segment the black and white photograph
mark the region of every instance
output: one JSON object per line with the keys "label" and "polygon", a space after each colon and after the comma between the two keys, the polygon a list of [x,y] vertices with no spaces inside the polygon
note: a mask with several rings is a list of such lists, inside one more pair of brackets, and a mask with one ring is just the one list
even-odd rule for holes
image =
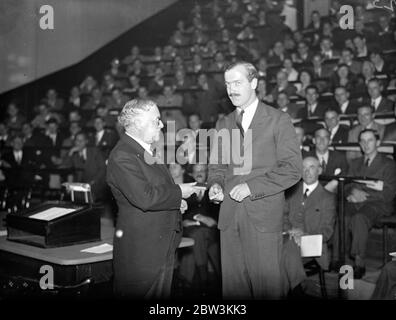
{"label": "black and white photograph", "polygon": [[134,305],[143,318],[234,317],[246,320],[258,307],[257,301],[280,301],[284,304],[351,301],[396,300],[396,0],[0,0],[0,305],[13,301],[63,302],[110,301]]}

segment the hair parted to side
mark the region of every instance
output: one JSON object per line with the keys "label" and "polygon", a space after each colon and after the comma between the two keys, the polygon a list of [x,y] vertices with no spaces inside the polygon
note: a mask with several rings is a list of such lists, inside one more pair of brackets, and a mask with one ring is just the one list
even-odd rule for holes
{"label": "hair parted to side", "polygon": [[244,61],[236,61],[236,62],[229,64],[224,71],[225,73],[238,66],[243,66],[247,72],[247,77],[250,83],[253,79],[258,79],[259,77],[258,72],[255,66],[251,63]]}
{"label": "hair parted to side", "polygon": [[118,117],[118,121],[120,125],[126,129],[132,125],[134,120],[138,117],[143,113],[148,111],[152,108],[156,106],[155,102],[151,101],[152,100],[138,99],[135,99],[128,101],[123,108]]}

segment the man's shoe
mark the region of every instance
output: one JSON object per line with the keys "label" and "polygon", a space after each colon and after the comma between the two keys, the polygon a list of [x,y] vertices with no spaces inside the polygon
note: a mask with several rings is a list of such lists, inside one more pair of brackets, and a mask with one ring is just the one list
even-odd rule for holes
{"label": "man's shoe", "polygon": [[356,266],[354,269],[354,279],[360,279],[365,275],[366,269],[365,267],[360,266]]}

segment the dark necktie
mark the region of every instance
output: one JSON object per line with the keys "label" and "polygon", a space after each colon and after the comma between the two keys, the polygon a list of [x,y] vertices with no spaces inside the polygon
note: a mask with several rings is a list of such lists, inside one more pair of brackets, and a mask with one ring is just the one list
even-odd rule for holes
{"label": "dark necktie", "polygon": [[307,199],[308,195],[309,189],[307,188],[304,193],[303,198],[305,201]]}
{"label": "dark necktie", "polygon": [[322,158],[321,166],[322,168],[322,172],[324,175],[324,173],[326,169],[326,162],[324,158]]}
{"label": "dark necktie", "polygon": [[238,114],[237,112],[236,119],[236,124],[240,131],[242,136],[244,136],[244,131],[242,126],[242,122],[243,118],[244,110],[241,110]]}
{"label": "dark necktie", "polygon": [[365,163],[364,161],[365,167],[369,167],[370,161],[370,159],[369,158],[365,159]]}

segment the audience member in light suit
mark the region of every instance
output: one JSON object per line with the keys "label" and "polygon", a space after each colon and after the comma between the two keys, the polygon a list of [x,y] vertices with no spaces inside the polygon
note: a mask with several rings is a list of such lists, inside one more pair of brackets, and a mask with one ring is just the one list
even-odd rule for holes
{"label": "audience member in light suit", "polygon": [[[298,141],[289,115],[259,102],[255,91],[258,79],[257,71],[251,63],[238,62],[229,66],[225,72],[225,82],[228,95],[236,110],[224,118],[223,125],[216,128],[218,130],[224,129],[219,134],[228,134],[231,144],[226,148],[220,148],[226,139],[214,139],[209,168],[209,198],[215,201],[222,202],[219,217],[219,226],[221,238],[221,254],[223,297],[227,299],[232,298],[257,299],[275,299],[281,297],[281,286],[280,263],[282,244],[282,228],[284,197],[284,191],[300,180],[302,163]],[[244,165],[233,160],[240,150],[244,150]],[[219,160],[215,162],[219,149],[230,153],[229,162],[225,154],[220,154]]]}
{"label": "audience member in light suit", "polygon": [[[379,218],[392,214],[393,210],[393,202],[396,191],[396,166],[393,160],[378,152],[378,147],[380,142],[378,134],[375,130],[367,129],[361,132],[359,138],[361,148],[363,151],[364,156],[354,160],[350,163],[348,175],[353,176],[372,178],[377,179],[377,181],[368,185],[355,183],[350,184],[346,186],[345,191],[347,201],[345,209],[346,215],[346,220],[345,225],[351,236],[351,242],[349,242],[349,237],[346,236],[347,249],[350,245],[350,254],[354,259],[355,264],[354,277],[361,278],[365,272],[365,262],[367,247],[368,235],[370,230],[377,222]],[[338,248],[338,236],[334,236],[335,247]]]}
{"label": "audience member in light suit", "polygon": [[110,154],[107,169],[107,180],[118,206],[118,212],[114,242],[113,256],[114,278],[114,288],[117,296],[141,299],[165,299],[170,297],[176,250],[180,242],[181,236],[181,219],[180,210],[185,208],[182,198],[187,198],[197,191],[191,184],[175,184],[165,164],[157,163],[151,150],[151,145],[159,140],[163,124],[160,119],[160,113],[155,103],[149,100],[136,99],[127,102],[119,115],[119,122],[126,130]]}
{"label": "audience member in light suit", "polygon": [[323,188],[317,179],[322,172],[319,160],[313,157],[308,157],[303,160],[303,181],[298,184],[289,190],[285,209],[284,230],[289,237],[284,239],[284,243],[282,255],[282,273],[285,295],[290,291],[294,294],[300,293],[304,288],[304,281],[306,277],[303,264],[313,258],[302,258],[300,253],[301,235],[316,235],[321,234],[323,237],[322,256],[315,258],[317,262],[323,269],[328,270],[330,261],[327,244],[333,233],[336,211],[336,203],[334,195]]}

